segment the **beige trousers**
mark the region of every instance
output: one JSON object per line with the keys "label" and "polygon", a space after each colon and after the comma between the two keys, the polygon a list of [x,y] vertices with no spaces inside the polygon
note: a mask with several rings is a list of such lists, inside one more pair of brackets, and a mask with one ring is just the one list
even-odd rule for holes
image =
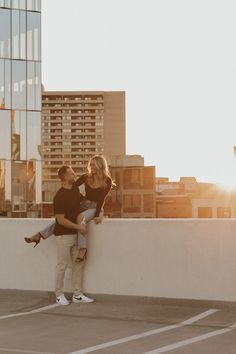
{"label": "beige trousers", "polygon": [[82,283],[84,262],[75,262],[76,257],[78,252],[77,239],[77,234],[71,234],[69,235],[64,235],[56,236],[57,248],[57,257],[55,289],[56,296],[63,294],[63,288],[65,273],[68,266],[72,264],[72,286],[73,292],[76,296],[82,292]]}

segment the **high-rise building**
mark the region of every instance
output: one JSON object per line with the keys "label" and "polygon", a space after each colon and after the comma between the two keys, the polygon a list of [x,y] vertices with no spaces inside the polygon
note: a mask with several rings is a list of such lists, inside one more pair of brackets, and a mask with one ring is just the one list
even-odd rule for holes
{"label": "high-rise building", "polygon": [[124,155],[126,150],[125,141],[125,92],[114,91],[112,92],[96,91],[60,92],[44,91],[42,94],[42,134],[43,156],[43,201],[50,202],[59,184],[57,173],[58,168],[63,164],[71,165],[74,170],[80,175],[86,171],[86,166],[90,157],[96,154],[103,154],[108,158],[113,155]]}
{"label": "high-rise building", "polygon": [[12,216],[38,216],[41,200],[41,158],[40,154],[41,136],[41,12],[41,0],[0,0],[0,214]]}

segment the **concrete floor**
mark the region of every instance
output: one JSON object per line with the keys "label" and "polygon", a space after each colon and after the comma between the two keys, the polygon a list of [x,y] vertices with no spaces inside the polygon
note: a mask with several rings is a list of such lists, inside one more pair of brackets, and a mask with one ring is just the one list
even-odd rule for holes
{"label": "concrete floor", "polygon": [[[37,354],[60,353],[64,354],[74,352],[80,354],[90,352],[100,354],[140,354],[150,352],[154,354],[164,353],[183,354],[236,354],[236,327],[225,333],[218,332],[236,323],[236,303],[229,303],[181,300],[141,298],[117,296],[93,295],[97,302],[90,304],[71,304],[67,306],[50,308],[38,313],[27,313],[30,311],[54,304],[54,297],[53,293],[41,292],[0,290],[0,354],[14,353]],[[181,322],[203,313],[211,309],[219,310],[189,325],[181,326]],[[128,337],[152,330],[160,329],[174,324],[178,325],[177,328],[168,328],[160,333],[149,333],[132,340]],[[126,342],[110,343],[102,347],[90,348],[98,345],[125,338]],[[209,338],[199,337],[213,332],[217,334]],[[198,338],[197,342],[190,343]],[[18,317],[13,314],[20,314]]]}

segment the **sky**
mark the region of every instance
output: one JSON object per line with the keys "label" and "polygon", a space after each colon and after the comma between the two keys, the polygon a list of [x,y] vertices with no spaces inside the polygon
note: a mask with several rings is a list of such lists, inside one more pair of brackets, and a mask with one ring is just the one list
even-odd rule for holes
{"label": "sky", "polygon": [[236,185],[236,160],[233,155],[233,147],[236,143],[236,23],[235,19],[236,5],[235,0],[56,0],[42,0],[42,80],[46,90],[80,91],[85,90],[126,90],[126,154],[140,154],[145,158],[145,165],[155,165],[157,177],[168,177],[172,181],[178,181],[181,176],[195,176],[198,182],[210,182]]}

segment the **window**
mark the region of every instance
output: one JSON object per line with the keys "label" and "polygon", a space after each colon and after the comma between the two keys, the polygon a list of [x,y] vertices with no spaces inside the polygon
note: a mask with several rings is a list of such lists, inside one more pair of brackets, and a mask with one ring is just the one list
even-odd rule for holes
{"label": "window", "polygon": [[27,12],[27,59],[30,60],[40,60],[41,56],[40,45],[41,38],[40,37],[40,14]]}
{"label": "window", "polygon": [[124,195],[123,198],[123,206],[124,212],[140,212],[141,210],[141,196],[139,195],[135,195],[136,194],[132,195]]}
{"label": "window", "polygon": [[12,63],[12,108],[15,109],[26,109],[26,62],[13,60]]}
{"label": "window", "polygon": [[146,189],[153,189],[155,184],[155,175],[154,168],[150,167],[144,167],[143,172],[143,188]]}
{"label": "window", "polygon": [[40,63],[36,62],[27,62],[27,109],[30,110],[35,110],[40,111],[41,109],[41,76]]}
{"label": "window", "polygon": [[26,12],[24,11],[13,10],[12,13],[12,58],[15,59],[26,59]]}
{"label": "window", "polygon": [[217,218],[231,218],[231,208],[229,207],[218,207],[217,210]]}
{"label": "window", "polygon": [[33,159],[41,160],[40,152],[41,142],[41,113],[39,112],[27,112],[27,158],[28,160]]}
{"label": "window", "polygon": [[147,194],[146,196],[146,193],[143,197],[143,204],[144,212],[153,212],[154,206],[154,198],[152,194]]}
{"label": "window", "polygon": [[212,208],[210,207],[199,207],[198,210],[198,217],[201,218],[212,218]]}
{"label": "window", "polygon": [[11,67],[10,60],[8,60],[0,59],[0,109],[10,109],[11,107]]}
{"label": "window", "polygon": [[11,6],[11,0],[0,0],[0,7],[10,8]]}
{"label": "window", "polygon": [[27,0],[27,10],[34,11],[41,11],[41,0]]}
{"label": "window", "polygon": [[10,111],[6,111],[0,110],[0,159],[11,159],[11,122]]}
{"label": "window", "polygon": [[12,111],[11,113],[12,127],[12,159],[16,161],[25,160],[27,159],[26,152],[26,112],[22,111]]}
{"label": "window", "polygon": [[12,0],[12,8],[19,9],[26,9],[26,0]]}
{"label": "window", "polygon": [[0,14],[0,57],[3,58],[10,58],[10,14],[10,10],[1,9]]}
{"label": "window", "polygon": [[124,188],[127,189],[140,188],[140,169],[128,169],[124,170],[123,179],[124,177]]}

